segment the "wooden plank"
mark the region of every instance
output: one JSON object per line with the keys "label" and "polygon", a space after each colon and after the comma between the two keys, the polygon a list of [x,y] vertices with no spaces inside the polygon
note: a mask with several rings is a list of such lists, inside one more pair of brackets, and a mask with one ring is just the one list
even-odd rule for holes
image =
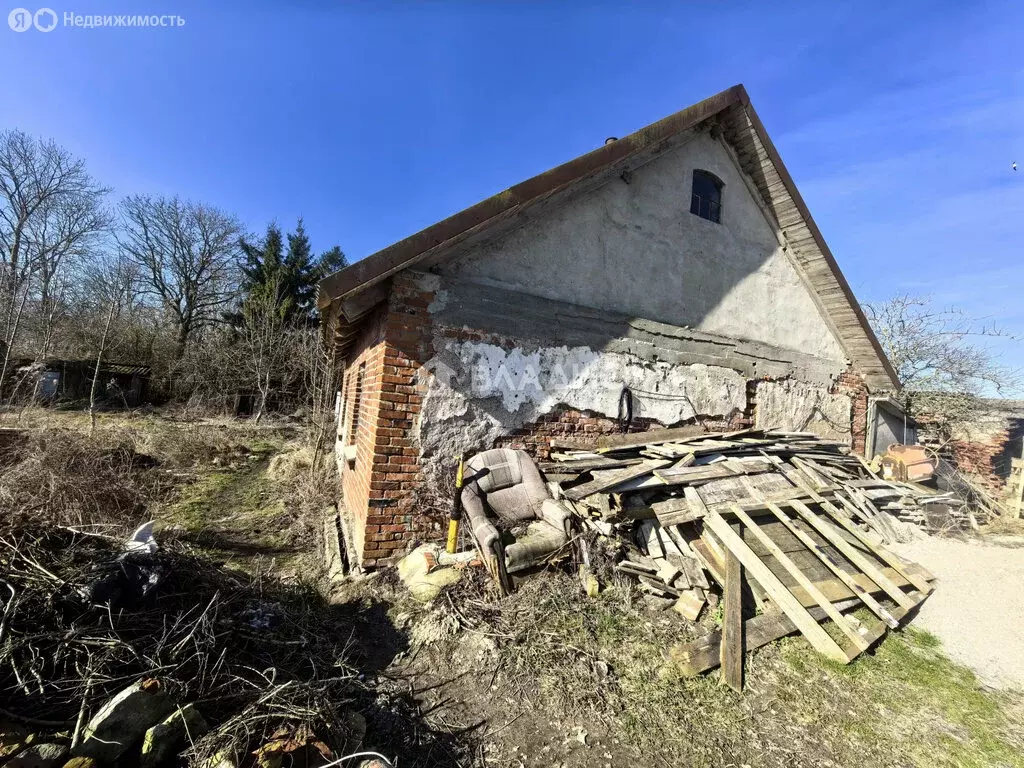
{"label": "wooden plank", "polygon": [[693,465],[696,459],[696,455],[691,452],[684,455],[672,465],[672,469],[681,469]]}
{"label": "wooden plank", "polygon": [[878,567],[859,551],[849,544],[829,522],[817,515],[801,502],[796,501],[791,504],[799,515],[813,527],[826,539],[830,542],[854,565],[885,591],[885,593],[899,605],[908,611],[914,608],[917,602],[903,592],[900,588],[884,575]]}
{"label": "wooden plank", "polygon": [[602,451],[617,450],[668,442],[678,442],[684,439],[700,439],[711,435],[698,426],[685,427],[615,435],[607,435],[599,437],[596,442],[598,450]]}
{"label": "wooden plank", "polygon": [[887,526],[880,518],[877,512],[873,514],[870,510],[857,503],[851,494],[848,499],[843,493],[838,493],[833,497],[846,512],[862,520],[868,525],[886,542],[895,539],[891,526]]}
{"label": "wooden plank", "polygon": [[668,460],[652,461],[639,465],[611,471],[601,479],[596,479],[582,485],[564,491],[565,497],[574,500],[580,500],[587,496],[609,490],[621,484],[650,474],[656,469],[668,466],[672,462]]}
{"label": "wooden plank", "polygon": [[[738,503],[745,512],[764,512],[768,510],[767,503],[787,503],[795,499],[807,501],[814,501],[809,490],[798,488],[794,488],[788,491],[775,493],[761,493],[761,500],[745,502],[712,502],[705,505],[708,510],[720,513],[728,511],[729,506],[733,503]],[[684,489],[684,493],[689,490],[697,490],[688,486]]]}
{"label": "wooden plank", "polygon": [[[850,573],[810,536],[775,504],[769,504],[768,508],[788,530],[824,563],[826,567],[837,575],[839,582],[824,583],[819,581],[815,586],[832,601],[843,597],[859,597],[867,607],[893,629],[899,628],[899,621],[907,611],[901,607],[892,612],[873,597],[883,591],[879,586],[868,580],[864,573]],[[883,573],[899,587],[911,584],[892,568],[884,568]],[[744,477],[745,483],[755,497],[759,495],[758,490]],[[914,563],[914,567],[925,577],[930,577],[930,573]],[[795,590],[794,594],[806,605],[808,597]],[[841,591],[845,586],[846,592]]]}
{"label": "wooden plank", "polygon": [[740,436],[764,434],[762,430],[752,428],[726,433],[710,433],[699,427],[691,426],[677,428],[656,430],[620,435],[608,435],[597,438],[597,447],[602,450],[613,450],[668,442],[679,443],[686,443],[704,439],[729,439]]}
{"label": "wooden plank", "polygon": [[909,570],[901,559],[884,547],[874,542],[854,525],[848,518],[826,502],[820,506],[845,529],[860,541],[863,545],[898,572],[919,590],[923,595],[927,595],[932,589],[927,580]]}
{"label": "wooden plank", "polygon": [[643,547],[647,550],[645,554],[649,557],[653,558],[664,557],[665,553],[657,531],[658,527],[655,521],[643,521],[637,531],[636,539],[643,542]]}
{"label": "wooden plank", "polygon": [[720,584],[725,584],[725,575],[724,558],[719,557],[713,548],[702,538],[698,538],[690,542],[690,546],[698,556],[706,570],[711,573],[714,579]]}
{"label": "wooden plank", "polygon": [[743,684],[743,669],[745,649],[743,641],[742,590],[743,569],[740,561],[732,552],[727,552],[726,557],[722,633],[720,649],[723,682],[737,692],[741,692]]}
{"label": "wooden plank", "polygon": [[753,554],[740,537],[718,513],[712,513],[704,518],[705,522],[722,542],[739,560],[766,592],[774,603],[793,621],[812,645],[824,655],[840,663],[846,664],[853,658],[829,636],[792,594],[761,560]]}
{"label": "wooden plank", "polygon": [[879,530],[883,534],[884,544],[898,540],[897,532],[893,526],[888,514],[880,511],[866,494],[858,489],[847,489],[847,494],[850,499],[861,508],[864,509],[871,515],[875,530]]}
{"label": "wooden plank", "polygon": [[815,488],[822,488],[827,487],[831,484],[799,457],[794,455],[790,458],[790,462],[802,472],[811,482]]}
{"label": "wooden plank", "polygon": [[691,621],[696,621],[699,617],[700,612],[705,604],[706,600],[703,590],[699,589],[688,589],[681,594],[673,606],[674,610],[685,618]]}
{"label": "wooden plank", "polygon": [[686,487],[683,491],[685,499],[691,511],[696,517],[703,518],[707,513],[708,509],[703,500],[699,492],[696,488]]}
{"label": "wooden plank", "polygon": [[898,629],[900,616],[896,616],[874,599],[869,588],[859,582],[855,576],[848,573],[822,548],[804,531],[793,523],[780,507],[772,505],[771,510],[782,523],[796,536],[808,546],[819,558],[855,596],[860,598],[867,607],[893,629]]}
{"label": "wooden plank", "polygon": [[[667,653],[671,668],[685,676],[694,676],[715,668],[720,664],[721,630],[715,630],[703,637],[687,643],[669,647]],[[797,628],[784,613],[763,613],[746,620],[744,624],[744,638],[746,650],[751,651],[791,634],[798,632]],[[848,610],[859,605],[859,601],[855,598],[835,604],[838,610]],[[880,623],[865,639],[876,641],[884,634],[884,626]],[[827,618],[823,610],[819,608],[811,608],[808,612],[816,621],[822,621]]]}
{"label": "wooden plank", "polygon": [[555,472],[559,473],[568,472],[574,472],[581,473],[596,470],[613,469],[636,465],[643,461],[638,458],[625,457],[618,459],[603,457],[596,458],[556,460],[538,463],[538,467],[545,472]]}
{"label": "wooden plank", "polygon": [[656,517],[663,526],[679,525],[701,519],[705,514],[700,511],[694,512],[684,500],[674,500],[670,502],[660,502],[651,505]]}
{"label": "wooden plank", "polygon": [[[867,576],[861,573],[854,573],[849,575],[862,591],[854,592],[841,580],[834,576],[814,581],[815,586],[833,603],[839,601],[854,598],[864,594],[877,598],[885,597],[884,591],[870,580]],[[800,585],[794,584],[789,589],[804,607],[813,607],[818,604]],[[896,583],[901,584],[902,580],[897,573],[890,568],[886,568],[882,571]],[[889,612],[899,621],[907,614],[903,608],[896,608]],[[913,587],[908,583],[903,583],[904,586]]]}
{"label": "wooden plank", "polygon": [[355,295],[342,299],[340,309],[342,314],[348,322],[354,322],[371,310],[378,304],[386,300],[390,293],[392,280],[388,279],[375,284]]}
{"label": "wooden plank", "polygon": [[772,465],[768,462],[759,459],[750,461],[728,460],[724,462],[710,464],[701,466],[659,469],[653,473],[667,485],[685,484],[695,482],[769,472],[773,469]]}
{"label": "wooden plank", "polygon": [[755,521],[735,504],[732,511],[737,516],[768,550],[796,580],[799,585],[808,593],[858,649],[862,652],[867,650],[868,646],[865,641],[828,599],[781,548],[767,535]]}
{"label": "wooden plank", "polygon": [[710,589],[710,585],[704,573],[704,570],[696,558],[684,556],[681,561],[680,565],[688,580],[692,586],[706,590]]}

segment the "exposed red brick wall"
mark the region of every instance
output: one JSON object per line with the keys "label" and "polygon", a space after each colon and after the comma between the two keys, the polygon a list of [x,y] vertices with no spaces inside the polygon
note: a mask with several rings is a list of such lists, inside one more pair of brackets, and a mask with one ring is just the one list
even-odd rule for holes
{"label": "exposed red brick wall", "polygon": [[997,460],[1001,457],[1010,438],[1009,428],[992,435],[991,442],[952,441],[945,447],[959,470],[972,475],[975,481],[997,497],[1001,497],[1007,480],[998,473]]}
{"label": "exposed red brick wall", "polygon": [[[354,464],[340,460],[343,503],[349,514],[353,539],[349,544],[359,550],[363,548],[363,539],[371,490],[371,482],[384,370],[384,329],[385,313],[379,310],[367,323],[349,355],[342,387],[345,424],[339,424],[339,440],[344,432],[347,437],[345,444],[357,446]],[[352,428],[356,414],[354,399],[355,380],[364,364],[362,389],[358,411],[358,426],[354,434]]]}
{"label": "exposed red brick wall", "polygon": [[847,394],[852,400],[851,418],[851,448],[858,453],[864,456],[866,449],[866,445],[869,391],[862,375],[849,368],[838,377],[835,384],[831,390],[833,394]]}
{"label": "exposed red brick wall", "polygon": [[391,294],[383,312],[383,342],[379,345],[382,361],[381,384],[371,457],[366,508],[364,542],[361,558],[364,567],[371,567],[388,561],[401,552],[415,538],[423,523],[414,513],[416,491],[422,486],[423,477],[412,435],[423,398],[426,382],[421,382],[417,371],[432,355],[429,345],[429,318],[427,308],[434,294],[420,289],[414,279],[405,275],[397,275],[394,280]]}

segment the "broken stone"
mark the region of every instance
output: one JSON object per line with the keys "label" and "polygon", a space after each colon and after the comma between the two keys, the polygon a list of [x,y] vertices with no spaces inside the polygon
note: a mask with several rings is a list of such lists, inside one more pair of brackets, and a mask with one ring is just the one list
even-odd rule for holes
{"label": "broken stone", "polygon": [[183,708],[179,708],[162,722],[148,729],[144,736],[139,764],[140,768],[154,768],[178,754],[184,747],[208,732],[209,726],[194,705],[190,704]]}
{"label": "broken stone", "polygon": [[95,760],[87,757],[73,757],[64,764],[63,768],[96,768],[97,765]]}
{"label": "broken stone", "polygon": [[60,768],[66,761],[68,754],[68,746],[63,744],[39,743],[31,746],[17,754],[6,763],[5,768]]}
{"label": "broken stone", "polygon": [[646,594],[643,599],[646,608],[653,611],[661,611],[669,609],[675,604],[675,598],[669,598],[658,596],[651,594]]}
{"label": "broken stone", "polygon": [[160,689],[159,684],[150,679],[137,682],[114,696],[90,721],[83,733],[83,740],[75,750],[75,756],[94,758],[98,763],[112,763],[143,737],[148,729],[163,720],[174,711],[174,704]]}

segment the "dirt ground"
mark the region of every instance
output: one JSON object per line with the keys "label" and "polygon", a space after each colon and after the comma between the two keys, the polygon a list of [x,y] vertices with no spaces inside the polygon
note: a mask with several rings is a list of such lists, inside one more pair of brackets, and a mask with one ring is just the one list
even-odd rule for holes
{"label": "dirt ground", "polygon": [[1024,689],[1024,538],[1001,537],[994,540],[961,539],[929,537],[893,547],[903,556],[922,564],[938,577],[940,583],[922,607],[913,624],[934,633],[942,642],[943,648],[950,657],[970,667],[984,684],[994,687]]}

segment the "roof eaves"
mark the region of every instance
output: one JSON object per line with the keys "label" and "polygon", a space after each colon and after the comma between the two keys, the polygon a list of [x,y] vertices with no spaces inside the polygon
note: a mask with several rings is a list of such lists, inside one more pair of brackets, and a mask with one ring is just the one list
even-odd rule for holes
{"label": "roof eaves", "polygon": [[793,179],[744,90],[743,106],[769,157],[776,169],[824,259],[875,352],[894,390],[899,390],[901,386],[897,375],[880,344],[850,286],[808,208]]}

